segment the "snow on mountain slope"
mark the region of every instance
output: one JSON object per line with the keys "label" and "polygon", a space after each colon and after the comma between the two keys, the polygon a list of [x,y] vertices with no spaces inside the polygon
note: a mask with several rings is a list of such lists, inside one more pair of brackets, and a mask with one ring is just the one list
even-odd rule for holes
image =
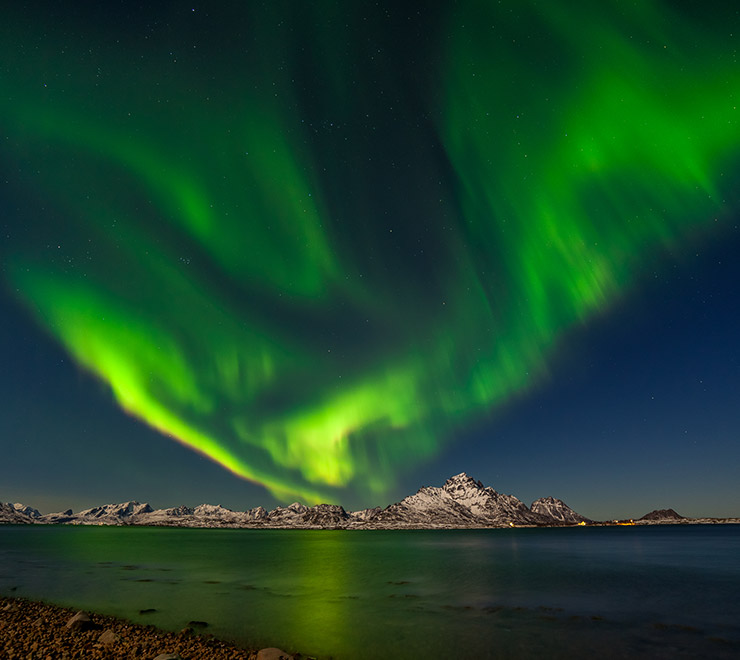
{"label": "snow on mountain slope", "polygon": [[423,487],[416,494],[409,496],[380,512],[372,521],[384,526],[437,527],[488,527],[530,524],[539,524],[543,522],[538,515],[533,513],[516,497],[502,494],[463,473],[449,478],[442,487]]}
{"label": "snow on mountain slope", "polygon": [[121,519],[145,513],[150,513],[152,509],[149,504],[142,504],[136,501],[130,501],[125,503],[115,504],[109,504],[81,511],[76,514],[78,518],[83,519],[94,520],[104,518]]}
{"label": "snow on mountain slope", "polygon": [[0,523],[9,524],[32,524],[35,522],[35,518],[17,509],[13,504],[0,502]]}
{"label": "snow on mountain slope", "polygon": [[11,505],[18,512],[22,514],[30,517],[36,519],[40,518],[41,516],[40,512],[36,509],[26,505],[19,503],[15,503]]}
{"label": "snow on mountain slope", "polygon": [[536,500],[530,509],[514,496],[500,493],[462,472],[448,479],[442,487],[425,487],[384,509],[374,508],[349,513],[340,505],[324,504],[308,507],[298,502],[285,507],[279,506],[269,512],[262,507],[241,511],[234,511],[220,505],[202,504],[194,508],[186,506],[154,510],[149,505],[133,501],[90,508],[74,514],[71,510],[40,516],[36,510],[24,505],[0,504],[0,522],[35,522],[42,523],[174,526],[195,527],[312,528],[385,529],[408,528],[483,528],[528,525],[551,525],[576,524],[586,520],[561,501],[551,497]]}
{"label": "snow on mountain slope", "polygon": [[561,523],[570,524],[577,524],[581,522],[588,522],[588,519],[574,511],[561,500],[553,497],[540,498],[534,501],[530,508],[532,512]]}

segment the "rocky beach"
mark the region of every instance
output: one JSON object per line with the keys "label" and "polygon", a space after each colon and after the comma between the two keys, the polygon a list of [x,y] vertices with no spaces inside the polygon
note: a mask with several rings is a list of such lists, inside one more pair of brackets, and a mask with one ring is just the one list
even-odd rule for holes
{"label": "rocky beach", "polygon": [[138,625],[121,619],[78,611],[45,603],[20,598],[0,597],[0,656],[5,660],[37,659],[44,660],[72,660],[76,659],[105,660],[111,659],[188,660],[300,660],[303,656],[296,654],[291,655],[277,648],[254,650],[242,648],[201,632],[207,629],[207,622],[189,621],[180,632],[167,632],[152,626]]}

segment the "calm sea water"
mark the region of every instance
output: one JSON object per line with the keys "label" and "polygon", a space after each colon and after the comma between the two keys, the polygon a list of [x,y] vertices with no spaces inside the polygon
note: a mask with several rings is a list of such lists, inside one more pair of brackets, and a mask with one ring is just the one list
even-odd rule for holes
{"label": "calm sea water", "polygon": [[[461,531],[323,531],[211,530],[152,528],[0,526],[0,593],[30,597],[115,615],[177,631],[192,619],[209,622],[208,632],[256,647],[275,645],[321,658],[354,659],[399,658],[577,658],[581,657],[708,658],[740,658],[740,526],[520,529]],[[140,616],[149,607],[157,612]]]}

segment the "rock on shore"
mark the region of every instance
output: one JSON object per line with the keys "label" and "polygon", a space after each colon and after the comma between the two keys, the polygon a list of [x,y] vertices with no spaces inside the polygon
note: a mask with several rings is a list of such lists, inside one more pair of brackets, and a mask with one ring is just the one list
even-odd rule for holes
{"label": "rock on shore", "polygon": [[[152,659],[209,660],[256,660],[267,657],[273,658],[279,649],[248,650],[207,635],[195,635],[189,627],[178,633],[165,632],[152,626],[142,626],[116,618],[89,614],[47,604],[18,598],[0,598],[0,657],[4,660],[23,660],[30,658],[61,660],[89,659],[94,660]],[[279,654],[287,659],[301,659],[301,654],[289,655],[281,650]]]}

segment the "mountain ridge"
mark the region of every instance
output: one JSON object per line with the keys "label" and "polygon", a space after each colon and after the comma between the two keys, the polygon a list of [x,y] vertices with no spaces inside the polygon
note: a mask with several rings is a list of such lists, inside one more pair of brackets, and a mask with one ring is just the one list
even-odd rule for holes
{"label": "mountain ridge", "polygon": [[235,511],[219,505],[204,504],[194,507],[181,506],[155,510],[148,504],[133,500],[117,504],[107,504],[82,510],[75,514],[72,510],[42,515],[35,509],[21,504],[5,505],[0,510],[0,522],[35,524],[130,525],[193,527],[351,529],[403,529],[480,528],[522,526],[547,526],[585,523],[587,519],[571,509],[563,501],[549,498],[552,506],[535,512],[513,495],[501,494],[462,472],[449,478],[441,487],[423,486],[415,493],[384,508],[377,507],[356,511],[348,511],[336,504],[320,504],[310,507],[297,502],[268,511],[260,506],[243,511]]}
{"label": "mountain ridge", "polygon": [[[595,524],[614,524],[619,521],[595,522],[576,512],[561,500],[550,496],[536,499],[529,508],[515,496],[501,493],[462,472],[449,478],[441,487],[423,486],[414,493],[384,508],[376,507],[350,512],[336,504],[320,504],[310,507],[297,502],[268,511],[260,506],[242,511],[235,511],[219,505],[203,504],[193,507],[184,506],[156,509],[135,500],[85,509],[75,514],[71,509],[57,513],[41,514],[34,508],[18,503],[0,503],[0,523],[17,524],[127,525],[208,528],[339,529],[470,529],[516,527],[550,527]],[[670,511],[675,515],[674,522],[740,522],[740,519],[684,519],[670,509],[654,513],[666,514]],[[655,524],[669,516],[652,518],[645,517],[629,524]]]}

